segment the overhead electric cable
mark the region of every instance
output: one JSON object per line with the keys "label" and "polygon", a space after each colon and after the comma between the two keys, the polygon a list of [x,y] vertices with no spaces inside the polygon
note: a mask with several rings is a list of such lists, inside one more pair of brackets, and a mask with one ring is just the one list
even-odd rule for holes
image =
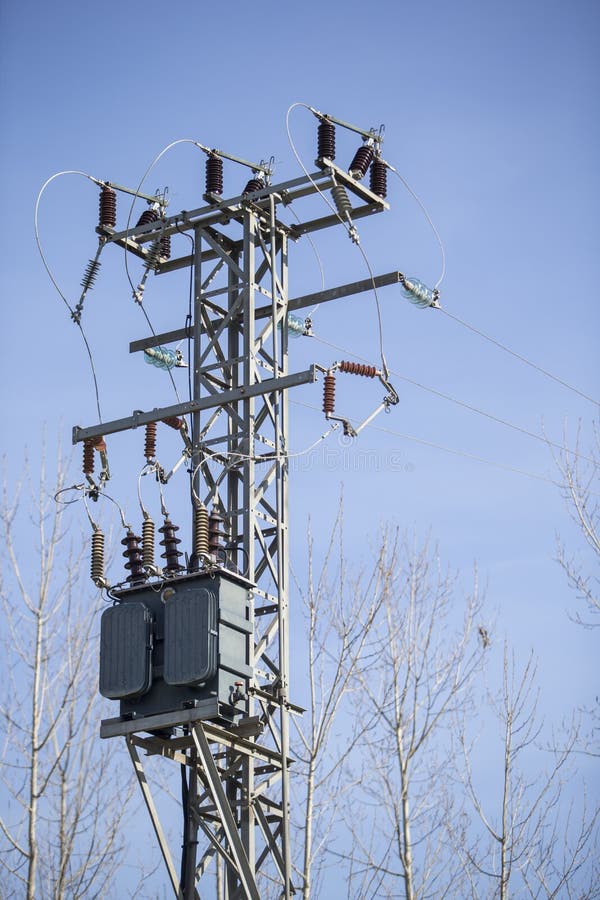
{"label": "overhead electric cable", "polygon": [[466,322],[448,311],[442,307],[438,308],[448,317],[469,330],[488,341],[532,368],[597,406],[600,406],[600,401],[591,397],[572,385],[515,351],[496,339]]}
{"label": "overhead electric cable", "polygon": [[34,215],[34,230],[36,243],[42,262],[53,285],[69,311],[72,319],[79,329],[88,355],[93,380],[99,423],[103,423],[100,405],[98,383],[92,351],[79,317],[76,316],[75,311],[60,288],[47,261],[40,241],[38,220],[39,206],[43,193],[49,184],[58,177],[65,175],[79,175],[91,181],[101,187],[102,182],[90,175],[78,170],[65,170],[54,174],[48,178],[39,191],[35,204]]}
{"label": "overhead electric cable", "polygon": [[[325,276],[323,263],[314,241],[308,232],[305,236],[308,240],[315,256],[320,273],[321,281],[321,290],[325,290]],[[288,209],[296,220],[298,224],[301,224],[301,218],[290,204]],[[308,312],[308,317],[311,318],[320,306],[317,304]]]}
{"label": "overhead electric cable", "polygon": [[[424,439],[402,433],[369,423],[366,427],[378,431],[449,453],[492,466],[511,472],[549,483],[556,487],[561,487],[560,483],[553,480],[548,477],[505,464],[501,463],[461,450],[444,446]],[[311,404],[295,400],[290,400],[290,403],[321,413],[321,409]]]}
{"label": "overhead electric cable", "polygon": [[439,278],[433,288],[437,290],[445,277],[446,267],[445,251],[443,243],[439,233],[435,225],[424,204],[416,193],[396,168],[386,160],[383,161],[389,170],[395,174],[418,205],[422,211],[434,234],[439,245],[441,253],[441,273]]}
{"label": "overhead electric cable", "polygon": [[[126,236],[129,234],[132,215],[136,200],[139,198],[142,187],[146,179],[154,167],[169,150],[178,145],[184,143],[190,143],[202,150],[200,143],[192,139],[177,139],[164,147],[154,158],[147,168],[143,175],[134,192],[126,224]],[[137,293],[129,272],[127,248],[127,241],[125,241],[124,252],[125,270],[134,298]],[[151,321],[140,297],[136,302],[142,310],[153,337],[156,337],[156,333],[152,325]],[[170,379],[178,402],[180,402],[179,396],[176,384],[171,370],[167,368],[167,372]]]}
{"label": "overhead electric cable", "polygon": [[[479,408],[459,399],[409,378],[391,369],[390,375],[432,394],[500,424],[559,450],[591,463],[596,464],[595,460],[578,452],[574,451],[543,436]],[[366,359],[347,349],[325,340],[314,334],[310,336],[321,343],[343,353],[354,357],[362,362],[369,363]]]}

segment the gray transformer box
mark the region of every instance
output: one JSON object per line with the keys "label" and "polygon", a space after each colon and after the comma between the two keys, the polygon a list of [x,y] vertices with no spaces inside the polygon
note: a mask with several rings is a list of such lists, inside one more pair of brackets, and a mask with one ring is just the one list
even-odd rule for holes
{"label": "gray transformer box", "polygon": [[[99,690],[103,696],[120,702],[120,716],[123,721],[144,719],[144,730],[152,730],[152,720],[147,717],[168,715],[170,723],[176,722],[178,711],[197,710],[197,718],[229,724],[245,711],[249,684],[253,673],[250,665],[253,635],[251,612],[251,583],[232,573],[220,570],[216,573],[183,575],[158,582],[113,591],[118,602],[104,611],[101,622]],[[182,723],[188,717],[182,714]]]}

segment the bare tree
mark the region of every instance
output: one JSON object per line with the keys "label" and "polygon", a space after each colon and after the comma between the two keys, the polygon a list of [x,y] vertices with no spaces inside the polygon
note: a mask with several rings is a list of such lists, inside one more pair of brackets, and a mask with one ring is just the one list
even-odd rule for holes
{"label": "bare tree", "polygon": [[572,724],[558,749],[549,750],[541,745],[542,725],[537,714],[539,695],[536,685],[536,664],[531,654],[521,671],[505,644],[501,688],[498,699],[491,701],[495,721],[500,724],[501,738],[500,753],[496,755],[500,769],[498,778],[486,774],[485,783],[474,774],[474,761],[482,756],[475,742],[469,742],[464,728],[458,729],[463,758],[463,781],[481,830],[474,826],[454,829],[455,847],[465,869],[469,874],[474,896],[497,896],[502,900],[511,896],[597,898],[600,871],[597,864],[598,809],[590,808],[585,788],[575,793],[575,774],[569,770],[578,739],[578,729]]}
{"label": "bare tree", "polygon": [[447,787],[450,768],[448,731],[454,718],[468,709],[470,688],[491,638],[480,620],[482,609],[476,582],[471,595],[458,601],[456,580],[445,571],[427,545],[417,550],[386,532],[383,542],[388,555],[377,564],[385,573],[385,588],[382,605],[375,623],[371,658],[363,660],[358,673],[359,690],[355,709],[363,728],[361,786],[349,808],[348,825],[354,843],[348,857],[349,896],[359,897],[444,897],[451,887],[461,896],[459,863],[443,846],[447,818],[457,815],[455,800]]}
{"label": "bare tree", "polygon": [[[29,475],[10,492],[4,482],[0,518],[3,527],[1,599],[5,629],[0,707],[2,770],[1,794],[2,802],[0,864],[8,895],[32,898],[105,897],[124,855],[119,828],[127,803],[128,789],[120,783],[118,765],[109,759],[109,746],[100,747],[97,733],[100,716],[96,683],[97,647],[94,631],[99,599],[82,580],[83,550],[69,545],[63,510],[52,498],[64,485],[64,469],[61,465],[53,491],[47,491],[43,466],[39,486],[34,489]],[[26,484],[32,489],[31,505],[23,495]]]}
{"label": "bare tree", "polygon": [[[550,447],[560,478],[561,489],[571,517],[577,526],[584,542],[596,558],[600,558],[600,508],[598,484],[598,473],[600,469],[600,435],[598,428],[594,426],[594,438],[590,448],[585,455],[581,451],[581,424],[578,429],[574,447],[558,454]],[[586,626],[600,626],[600,590],[598,577],[588,573],[576,554],[569,553],[561,539],[557,537],[557,558],[566,575],[568,583],[587,612],[586,617],[577,609],[574,616],[575,621]],[[565,434],[565,447],[569,442]]]}
{"label": "bare tree", "polygon": [[360,694],[357,671],[371,651],[371,630],[386,592],[391,562],[386,543],[382,546],[378,559],[366,571],[350,577],[344,553],[342,504],[337,515],[318,576],[314,570],[314,542],[309,532],[308,580],[306,588],[297,585],[306,622],[307,652],[304,682],[307,686],[307,710],[302,719],[297,721],[297,760],[294,766],[298,816],[295,823],[302,857],[301,886],[303,900],[320,895],[321,881],[328,860],[326,851],[342,821],[342,809],[353,786],[347,765],[364,732],[364,727],[354,713]]}

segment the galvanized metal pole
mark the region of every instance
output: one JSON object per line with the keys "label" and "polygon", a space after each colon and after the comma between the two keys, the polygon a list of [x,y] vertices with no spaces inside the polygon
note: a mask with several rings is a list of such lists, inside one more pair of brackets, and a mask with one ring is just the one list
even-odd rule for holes
{"label": "galvanized metal pole", "polygon": [[[200,400],[202,383],[200,371],[201,363],[201,327],[202,289],[201,258],[202,244],[200,227],[196,226],[194,230],[193,279],[194,292],[193,305],[193,353],[192,398],[195,402]],[[201,458],[200,439],[201,417],[200,410],[192,413],[192,452],[191,463],[192,477],[191,484],[196,499],[201,498],[201,475],[200,470]],[[192,503],[192,535],[194,532],[194,503]]]}

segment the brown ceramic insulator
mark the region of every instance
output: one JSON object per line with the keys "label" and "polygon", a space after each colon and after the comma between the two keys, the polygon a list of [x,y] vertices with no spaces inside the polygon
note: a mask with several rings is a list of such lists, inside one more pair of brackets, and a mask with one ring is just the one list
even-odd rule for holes
{"label": "brown ceramic insulator", "polygon": [[100,227],[109,227],[114,228],[116,224],[117,195],[115,191],[107,185],[103,185],[100,195],[99,202],[99,223]]}
{"label": "brown ceramic insulator", "polygon": [[378,371],[375,366],[346,361],[342,361],[339,365],[339,369],[341,372],[372,378],[377,377]]}
{"label": "brown ceramic insulator", "polygon": [[148,224],[152,222],[156,222],[159,218],[158,212],[153,209],[149,208],[143,211],[136,225],[138,227]]}
{"label": "brown ceramic insulator", "polygon": [[98,585],[103,582],[105,578],[104,555],[104,535],[101,529],[96,529],[92,535],[91,558],[91,578],[94,583]]}
{"label": "brown ceramic insulator", "polygon": [[223,519],[216,507],[213,507],[212,511],[208,519],[208,544],[210,553],[214,554],[222,547],[221,539],[227,536],[226,535],[223,529]]}
{"label": "brown ceramic insulator", "polygon": [[387,196],[387,167],[378,156],[376,157],[371,164],[370,173],[370,190],[383,199]]}
{"label": "brown ceramic insulator", "polygon": [[151,422],[146,424],[145,429],[145,435],[144,454],[147,461],[150,461],[156,459],[156,438],[157,426],[156,422]]}
{"label": "brown ceramic insulator", "polygon": [[83,464],[82,468],[84,474],[89,475],[93,474],[95,462],[94,459],[94,439],[88,438],[83,441]]}
{"label": "brown ceramic insulator", "polygon": [[335,159],[335,142],[336,136],[334,124],[326,119],[322,119],[318,127],[318,159],[327,158],[332,161]]}
{"label": "brown ceramic insulator", "polygon": [[365,176],[374,156],[374,150],[372,146],[367,144],[365,144],[358,148],[349,168],[349,174],[354,178],[359,180]]}
{"label": "brown ceramic insulator", "polygon": [[222,195],[223,191],[223,162],[222,158],[213,154],[209,154],[206,160],[205,169],[205,179],[206,193],[211,194]]}
{"label": "brown ceramic insulator", "polygon": [[143,555],[140,546],[140,537],[134,534],[129,528],[125,537],[121,542],[125,549],[122,556],[128,560],[124,567],[131,572],[126,580],[134,585],[145,582],[147,576],[143,567]]}
{"label": "brown ceramic insulator", "polygon": [[265,183],[263,179],[259,177],[254,177],[249,180],[245,187],[243,191],[243,195],[252,193],[260,190],[265,187]]}
{"label": "brown ceramic insulator", "polygon": [[143,565],[146,569],[155,567],[155,523],[150,517],[146,517],[142,524],[142,555]]}
{"label": "brown ceramic insulator", "polygon": [[165,235],[161,238],[160,245],[160,255],[165,259],[169,259],[171,255],[171,235]]}
{"label": "brown ceramic insulator", "polygon": [[326,415],[330,415],[334,413],[335,403],[335,377],[332,373],[327,373],[324,378],[323,410]]}
{"label": "brown ceramic insulator", "polygon": [[160,420],[165,424],[175,430],[180,430],[184,427],[185,423],[183,419],[176,417],[170,417]]}
{"label": "brown ceramic insulator", "polygon": [[164,548],[164,553],[161,554],[161,558],[165,559],[165,572],[173,574],[181,571],[182,567],[178,559],[183,555],[177,548],[181,541],[175,536],[180,527],[175,525],[166,517],[163,525],[158,531],[164,536],[160,543]]}

